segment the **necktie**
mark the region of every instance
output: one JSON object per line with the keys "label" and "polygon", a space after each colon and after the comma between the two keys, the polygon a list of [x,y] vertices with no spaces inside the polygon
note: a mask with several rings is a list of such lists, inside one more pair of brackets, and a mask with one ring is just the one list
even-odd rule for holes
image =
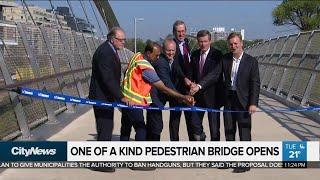
{"label": "necktie", "polygon": [[199,64],[199,69],[200,77],[202,77],[203,73],[203,67],[205,63],[205,53],[203,53],[201,52]]}
{"label": "necktie", "polygon": [[120,58],[117,50],[115,50],[116,59],[120,62]]}
{"label": "necktie", "polygon": [[183,52],[184,60],[189,63],[189,50],[186,44],[187,43],[183,43]]}

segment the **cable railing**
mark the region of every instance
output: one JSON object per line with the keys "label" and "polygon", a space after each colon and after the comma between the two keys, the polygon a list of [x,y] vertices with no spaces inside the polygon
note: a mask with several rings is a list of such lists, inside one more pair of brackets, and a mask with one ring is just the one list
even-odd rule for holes
{"label": "cable railing", "polygon": [[[320,53],[319,49],[320,41],[320,29],[308,32],[303,32],[296,34],[275,38],[277,39],[271,39],[247,48],[246,52],[257,58],[259,62],[259,67],[262,92],[266,93],[289,104],[296,106],[320,106]],[[264,47],[269,44],[272,45],[273,50]]]}
{"label": "cable railing", "polygon": [[[21,23],[2,23],[2,32],[16,30],[15,37],[10,37],[10,41],[6,35],[0,36],[0,90],[0,138],[4,140],[13,138],[21,135],[25,138],[30,137],[30,129],[46,121],[57,122],[56,117],[59,113],[65,110],[70,112],[74,112],[74,105],[69,103],[54,102],[32,99],[28,97],[20,96],[13,92],[5,91],[5,89],[10,89],[22,86],[25,87],[35,88],[77,97],[87,97],[89,90],[89,86],[91,74],[91,60],[95,49],[93,44],[99,45],[104,42],[104,39],[91,36],[93,35],[67,30],[63,30],[58,28],[40,27],[31,24]],[[120,58],[123,63],[123,71],[126,67],[126,64],[133,53],[125,48],[120,52]]]}

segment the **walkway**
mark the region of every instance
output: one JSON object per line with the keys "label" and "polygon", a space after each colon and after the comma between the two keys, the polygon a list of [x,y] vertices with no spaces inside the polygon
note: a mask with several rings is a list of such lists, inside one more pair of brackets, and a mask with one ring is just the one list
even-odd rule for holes
{"label": "walkway", "polygon": [[[310,179],[318,180],[320,176],[320,169],[264,169],[258,168],[242,174],[236,174],[232,173],[232,169],[223,170],[217,169],[157,169],[154,171],[133,171],[129,169],[117,169],[115,173],[109,173],[95,172],[88,169],[8,169],[3,171],[0,175],[0,179],[9,180],[17,179],[30,180],[69,179],[83,180],[103,179],[122,180],[126,179],[135,180],[160,180],[165,179],[182,180],[194,180],[199,179],[204,180],[253,179],[284,180],[305,179],[312,180]],[[254,114],[253,119],[253,128],[252,132],[253,140],[260,141],[273,141],[296,140],[320,140],[320,123],[309,119],[302,115],[294,112],[295,113],[277,113],[273,114],[259,113]],[[92,108],[74,121],[65,123],[66,125],[62,130],[47,139],[51,141],[88,141],[93,140],[96,133],[93,113]],[[262,96],[260,101],[261,109],[271,109],[285,106],[272,99]],[[115,117],[114,140],[119,140],[120,118],[122,114],[116,109]],[[169,113],[164,111],[164,131],[162,136],[162,140],[168,140],[169,136],[168,125]],[[184,121],[181,121],[181,140],[187,140],[187,135]],[[204,121],[204,127],[208,127],[206,119]],[[209,130],[205,128],[206,134],[209,134]],[[223,130],[223,124],[221,128]]]}

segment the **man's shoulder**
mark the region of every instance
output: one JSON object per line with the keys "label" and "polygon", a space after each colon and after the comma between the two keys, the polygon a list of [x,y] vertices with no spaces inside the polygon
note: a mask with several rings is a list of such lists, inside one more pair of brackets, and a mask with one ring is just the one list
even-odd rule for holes
{"label": "man's shoulder", "polygon": [[219,57],[221,58],[223,55],[221,51],[211,46],[210,49],[209,54],[212,54],[212,56]]}
{"label": "man's shoulder", "polygon": [[111,47],[107,41],[106,41],[103,43],[96,49],[95,54],[95,55],[102,54],[107,54],[111,52],[109,51],[113,51]]}
{"label": "man's shoulder", "polygon": [[163,55],[161,56],[160,56],[158,60],[157,59],[156,63],[163,64],[167,64],[168,63],[168,59]]}
{"label": "man's shoulder", "polygon": [[200,54],[200,49],[197,49],[192,52],[192,56],[199,56]]}
{"label": "man's shoulder", "polygon": [[248,60],[249,62],[256,63],[258,62],[256,58],[244,52],[243,54],[243,58],[244,60]]}
{"label": "man's shoulder", "polygon": [[248,55],[245,51],[243,54],[243,57],[250,58],[256,59],[254,57],[249,54]]}
{"label": "man's shoulder", "polygon": [[223,59],[228,59],[226,58],[232,59],[233,55],[231,52],[229,52],[223,55]]}
{"label": "man's shoulder", "polygon": [[232,61],[233,59],[233,54],[231,52],[224,54],[222,57],[222,61],[224,62],[228,61]]}

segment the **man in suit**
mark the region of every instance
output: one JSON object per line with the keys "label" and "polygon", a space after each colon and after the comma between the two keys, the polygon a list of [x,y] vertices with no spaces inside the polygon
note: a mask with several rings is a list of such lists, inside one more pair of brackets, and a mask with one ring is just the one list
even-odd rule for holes
{"label": "man in suit", "polygon": [[[161,80],[167,87],[175,90],[175,87],[172,81],[171,71],[172,65],[176,51],[176,44],[174,40],[172,39],[166,39],[163,44],[163,52],[158,60],[153,63],[152,64],[158,75]],[[160,137],[163,127],[162,111],[154,110],[148,110],[147,113],[147,140],[156,141],[160,141]],[[169,101],[169,97],[165,94],[159,91],[154,87],[152,87],[151,91],[151,95],[153,103],[150,106],[161,107],[165,106],[166,102]]]}
{"label": "man in suit", "polygon": [[[218,83],[222,83],[221,79],[222,69],[221,59],[223,54],[218,50],[210,46],[211,44],[211,35],[209,31],[205,30],[200,30],[197,34],[197,38],[199,49],[195,51],[192,55],[192,61],[194,69],[193,74],[193,80],[195,84],[191,87],[190,93],[195,95],[196,106],[207,108],[213,108],[215,109],[220,108],[220,103],[217,98],[221,98],[216,96]],[[214,112],[208,112],[208,117],[211,141],[220,141],[220,113]],[[194,134],[197,136],[203,134],[203,128],[202,124],[204,113],[205,112],[200,111],[192,113],[192,121],[196,126]],[[195,139],[199,141],[199,137]]]}
{"label": "man in suit", "polygon": [[[153,62],[157,62],[159,57],[161,48],[159,44],[152,42],[150,42],[146,45],[144,54],[138,53],[134,54],[129,63],[129,67],[125,75],[124,80],[122,85],[122,89],[123,95],[129,99],[132,104],[146,106],[150,105],[154,101],[151,97],[151,93],[152,87],[156,89],[160,92],[168,96],[177,101],[192,105],[194,104],[193,97],[189,95],[183,95],[171,88],[166,86],[166,84],[159,77],[157,73],[151,64]],[[123,141],[128,141],[130,136],[132,124],[135,129],[136,133],[135,140],[143,141],[146,140],[146,126],[144,122],[143,111],[140,109],[122,109],[121,130],[121,135],[120,139]],[[157,127],[153,126],[152,133],[154,140],[160,140],[160,134],[163,127]],[[157,135],[158,137],[154,136]]]}
{"label": "man in suit", "polygon": [[[107,36],[107,41],[100,45],[95,52],[93,56],[92,63],[92,73],[89,94],[90,99],[107,101],[110,102],[120,102],[120,101],[128,103],[129,102],[120,92],[120,86],[121,68],[120,61],[118,56],[117,51],[123,48],[125,43],[125,34],[122,28],[116,27],[111,29]],[[114,122],[113,123],[114,109],[112,108],[108,108],[96,106],[93,106],[94,113],[96,121],[97,137],[97,141],[111,141]],[[114,172],[115,168],[97,168],[96,171]]]}
{"label": "man in suit", "polygon": [[[253,57],[247,54],[243,50],[243,43],[241,34],[232,32],[228,37],[228,41],[230,52],[224,56],[223,61],[223,66],[224,84],[226,91],[227,100],[225,105],[226,109],[229,109],[237,111],[244,111],[242,112],[228,113],[230,118],[226,118],[224,123],[226,140],[229,141],[235,141],[236,126],[238,126],[240,141],[251,141],[251,115],[256,111],[258,104],[260,88],[260,79],[259,74],[258,61]],[[244,172],[250,170],[250,168],[238,168],[234,169],[234,173],[239,173]]]}
{"label": "man in suit", "polygon": [[[174,40],[176,43],[176,51],[172,65],[171,69],[171,73],[173,77],[172,80],[173,83],[178,92],[182,94],[187,94],[189,91],[189,87],[191,86],[192,68],[190,54],[190,49],[188,44],[188,40],[186,37],[186,26],[184,22],[178,19],[173,25],[173,30]],[[179,132],[180,120],[182,112],[180,111],[171,111],[170,114],[169,126],[170,136],[170,141],[179,141]],[[184,113],[188,132],[189,140],[193,140],[193,133],[191,121],[191,112],[185,111]],[[179,106],[185,106],[182,104],[178,103],[174,101],[170,101],[170,107]]]}

